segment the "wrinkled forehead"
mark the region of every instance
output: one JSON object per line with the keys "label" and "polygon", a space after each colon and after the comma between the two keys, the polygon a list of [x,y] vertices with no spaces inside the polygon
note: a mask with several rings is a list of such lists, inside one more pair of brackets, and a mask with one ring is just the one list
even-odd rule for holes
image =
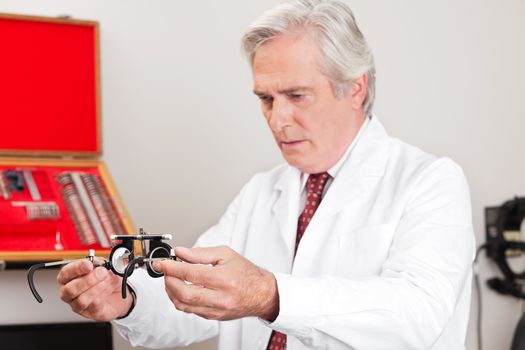
{"label": "wrinkled forehead", "polygon": [[[280,35],[269,40],[259,46],[254,56],[252,67],[253,78],[255,86],[270,84],[273,85],[278,83],[286,85],[306,86],[320,79],[321,72],[319,63],[320,57],[320,52],[316,44],[308,36],[290,35]],[[287,86],[281,86],[282,89]]]}

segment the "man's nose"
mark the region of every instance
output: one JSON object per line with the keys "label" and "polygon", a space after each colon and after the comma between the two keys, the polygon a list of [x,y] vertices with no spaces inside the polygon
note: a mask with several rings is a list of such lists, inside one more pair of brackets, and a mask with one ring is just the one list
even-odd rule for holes
{"label": "man's nose", "polygon": [[269,124],[273,132],[278,132],[282,131],[286,127],[291,125],[293,120],[293,109],[291,105],[285,99],[274,98]]}

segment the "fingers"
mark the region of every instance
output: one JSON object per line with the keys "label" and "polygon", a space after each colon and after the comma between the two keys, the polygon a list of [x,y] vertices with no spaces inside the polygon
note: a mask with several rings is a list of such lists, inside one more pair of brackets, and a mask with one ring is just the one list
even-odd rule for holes
{"label": "fingers", "polygon": [[217,308],[213,308],[200,306],[194,306],[186,305],[182,304],[182,305],[178,307],[176,306],[177,309],[186,313],[192,313],[209,320],[218,320],[222,321],[227,320],[231,320],[237,318],[234,316],[230,316],[227,312],[223,311],[226,309]]}
{"label": "fingers", "polygon": [[102,301],[110,295],[109,290],[111,287],[111,278],[106,278],[88,289],[74,299],[69,302],[69,304],[72,310],[77,313],[82,314],[89,308],[91,309],[91,313],[95,313],[102,307],[101,303],[94,304],[94,301],[98,299]]}
{"label": "fingers", "polygon": [[97,268],[89,273],[83,276],[78,277],[61,286],[60,291],[60,297],[64,302],[69,303],[93,287],[99,284],[109,278],[110,272],[104,268]]}
{"label": "fingers", "polygon": [[163,273],[167,276],[174,277],[184,281],[187,281],[197,285],[203,285],[208,286],[213,285],[214,280],[213,267],[206,265],[197,265],[175,261],[165,260],[166,261],[156,262],[154,266],[155,270]]}
{"label": "fingers", "polygon": [[221,261],[230,257],[232,252],[231,248],[224,246],[217,247],[195,248],[175,247],[175,252],[178,257],[187,262],[197,264],[205,264],[218,265]]}
{"label": "fingers", "polygon": [[107,278],[87,290],[69,303],[70,306],[73,311],[87,318],[99,321],[111,321],[124,314],[124,310],[129,310],[132,302],[132,296],[129,294],[127,300],[121,298],[120,291],[122,280],[119,276],[109,273]]}
{"label": "fingers", "polygon": [[60,285],[64,285],[73,280],[79,277],[87,274],[93,270],[93,264],[87,260],[79,260],[66,265],[61,269],[57,277],[57,280]]}
{"label": "fingers", "polygon": [[202,310],[202,315],[212,313],[217,309],[223,307],[221,304],[221,299],[216,291],[214,291],[202,286],[192,284],[188,284],[176,278],[170,277],[165,277],[166,291],[168,296],[178,310],[185,312],[195,313],[195,310]]}

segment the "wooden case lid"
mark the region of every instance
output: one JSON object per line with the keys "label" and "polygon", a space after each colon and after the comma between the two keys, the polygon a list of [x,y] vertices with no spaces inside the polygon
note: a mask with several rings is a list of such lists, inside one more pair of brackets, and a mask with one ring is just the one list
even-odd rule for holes
{"label": "wooden case lid", "polygon": [[102,155],[102,145],[99,76],[99,53],[98,22],[42,17],[24,16],[0,13],[0,155],[19,156],[25,155],[40,156],[70,156],[95,157]]}

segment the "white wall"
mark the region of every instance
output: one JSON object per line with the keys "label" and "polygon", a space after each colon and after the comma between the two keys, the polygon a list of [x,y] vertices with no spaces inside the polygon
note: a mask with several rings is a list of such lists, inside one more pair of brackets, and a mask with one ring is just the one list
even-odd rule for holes
{"label": "white wall", "polygon": [[[77,18],[98,20],[101,24],[102,76],[105,159],[136,224],[154,232],[172,232],[178,245],[191,245],[197,235],[215,222],[232,198],[253,173],[270,167],[282,161],[252,95],[250,70],[240,54],[239,41],[242,31],[262,11],[278,1],[233,1],[45,0],[0,0],[0,12],[55,16],[65,13]],[[517,194],[525,195],[525,134],[525,105],[522,98],[525,76],[525,2],[518,0],[419,1],[415,0],[377,1],[356,0],[349,2],[376,56],[378,82],[376,112],[391,134],[438,155],[448,155],[463,166],[471,185],[475,228],[479,243],[483,241],[483,207],[496,205]],[[79,320],[58,299],[55,283],[56,270],[38,274],[38,284],[45,299],[45,304],[37,305],[28,291],[23,270],[0,272],[0,324]],[[484,349],[508,349],[513,329],[520,315],[520,304],[517,300],[498,296],[484,288]],[[483,280],[497,273],[494,266],[482,257],[481,276]],[[468,334],[467,349],[477,349],[472,326]],[[214,349],[213,341],[190,349]],[[130,347],[118,339],[115,347],[120,350]]]}

